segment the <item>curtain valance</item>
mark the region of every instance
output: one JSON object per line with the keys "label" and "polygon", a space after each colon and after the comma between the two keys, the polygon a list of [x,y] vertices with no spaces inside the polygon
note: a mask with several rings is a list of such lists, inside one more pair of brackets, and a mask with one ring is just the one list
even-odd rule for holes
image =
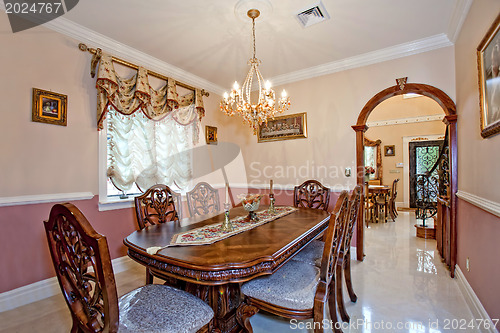
{"label": "curtain valance", "polygon": [[176,83],[174,79],[168,78],[166,84],[156,91],[149,85],[147,69],[139,67],[137,73],[130,78],[122,78],[116,73],[111,56],[103,53],[100,61],[96,86],[98,93],[97,122],[99,131],[103,128],[103,123],[110,106],[118,112],[124,115],[131,115],[138,111],[143,112],[146,117],[153,120],[160,120],[170,115],[181,125],[188,125],[194,122],[198,117],[199,121],[205,114],[201,89],[195,89],[195,91],[179,97],[176,90]]}

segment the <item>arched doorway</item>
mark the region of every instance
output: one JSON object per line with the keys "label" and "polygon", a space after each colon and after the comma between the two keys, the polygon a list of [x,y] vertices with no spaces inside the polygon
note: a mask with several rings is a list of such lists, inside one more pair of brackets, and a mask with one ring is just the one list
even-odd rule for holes
{"label": "arched doorway", "polygon": [[[368,128],[366,124],[368,117],[375,107],[385,100],[391,97],[404,94],[414,93],[426,96],[432,99],[438,103],[444,111],[445,115],[443,122],[448,125],[449,137],[450,188],[449,209],[450,213],[448,230],[449,252],[449,262],[452,278],[454,275],[454,269],[456,262],[456,202],[457,180],[457,121],[456,108],[455,104],[448,95],[438,88],[426,84],[410,83],[406,82],[407,78],[396,79],[397,84],[381,91],[374,96],[368,101],[359,114],[356,125],[352,126],[356,133],[356,148],[357,184],[363,185],[364,179],[364,133]],[[357,226],[357,244],[356,252],[357,260],[362,261],[364,256],[364,231],[363,214],[359,214]]]}

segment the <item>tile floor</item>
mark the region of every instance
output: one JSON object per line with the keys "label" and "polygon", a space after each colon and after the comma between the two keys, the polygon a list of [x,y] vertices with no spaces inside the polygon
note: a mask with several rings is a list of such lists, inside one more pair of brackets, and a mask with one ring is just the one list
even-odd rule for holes
{"label": "tile floor", "polygon": [[[345,323],[344,332],[394,332],[425,333],[454,332],[454,330],[446,330],[445,325],[455,319],[472,320],[472,315],[460,291],[456,280],[451,279],[435,248],[435,241],[416,238],[414,228],[415,220],[412,212],[400,212],[396,222],[372,224],[365,231],[366,246],[365,251],[366,257],[363,262],[352,261],[354,288],[359,300],[354,304],[347,300],[347,310],[351,317],[350,325]],[[10,311],[0,313],[0,332],[17,332],[21,333],[44,332],[69,332],[71,325],[70,316],[61,295],[57,295]],[[291,322],[268,314],[260,313],[250,319],[255,332],[313,332],[308,327],[312,325],[312,321]],[[138,267],[116,275],[119,295],[144,284],[144,268]],[[468,329],[460,332],[476,332]]]}

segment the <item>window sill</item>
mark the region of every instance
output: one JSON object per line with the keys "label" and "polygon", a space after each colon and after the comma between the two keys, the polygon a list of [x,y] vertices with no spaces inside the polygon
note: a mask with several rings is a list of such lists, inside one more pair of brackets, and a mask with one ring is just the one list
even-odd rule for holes
{"label": "window sill", "polygon": [[121,209],[130,208],[134,207],[134,197],[130,197],[126,199],[112,198],[105,198],[104,200],[100,200],[98,206],[98,210],[101,211],[105,211]]}

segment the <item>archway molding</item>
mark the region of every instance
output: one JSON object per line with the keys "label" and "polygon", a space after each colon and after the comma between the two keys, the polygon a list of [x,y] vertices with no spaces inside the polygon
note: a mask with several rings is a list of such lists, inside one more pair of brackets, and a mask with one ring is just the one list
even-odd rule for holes
{"label": "archway molding", "polygon": [[[452,99],[445,93],[441,90],[431,85],[416,83],[407,83],[407,78],[396,79],[396,85],[386,88],[375,95],[368,101],[359,114],[356,125],[352,126],[356,133],[356,148],[357,184],[363,185],[364,181],[364,134],[368,128],[366,124],[369,116],[374,109],[382,102],[391,97],[410,93],[414,93],[426,96],[437,102],[443,110],[445,114],[443,121],[449,127],[450,181],[450,208],[451,212],[450,221],[450,242],[451,256],[450,268],[453,277],[456,260],[456,202],[457,180],[457,123],[456,106]],[[357,225],[356,246],[356,255],[358,260],[362,261],[364,257],[364,212],[359,217]]]}

